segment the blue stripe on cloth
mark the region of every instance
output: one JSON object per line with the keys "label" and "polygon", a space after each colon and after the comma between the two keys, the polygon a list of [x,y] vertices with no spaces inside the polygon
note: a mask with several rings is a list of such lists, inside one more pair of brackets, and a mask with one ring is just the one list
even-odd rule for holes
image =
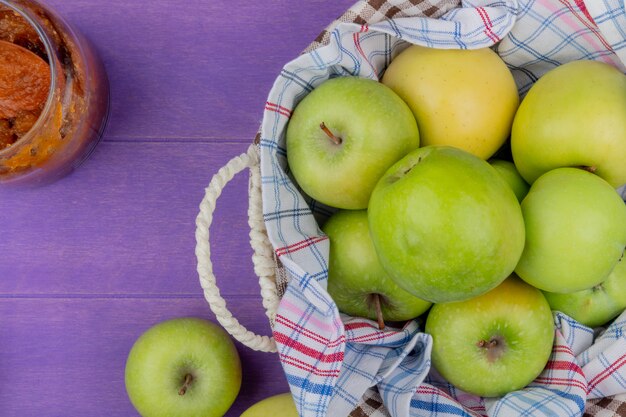
{"label": "blue stripe on cloth", "polygon": [[446,415],[454,416],[471,417],[475,417],[470,414],[460,407],[445,403],[434,402],[430,402],[421,400],[414,399],[410,401],[410,405],[412,410],[416,410],[418,414],[412,414],[412,416],[418,417],[424,415],[418,410],[429,411],[433,415],[441,416],[442,417]]}
{"label": "blue stripe on cloth", "polygon": [[289,384],[302,390],[310,393],[315,394],[326,396],[332,395],[333,391],[333,387],[326,384],[319,384],[313,383],[308,379],[289,374],[286,374],[286,377]]}

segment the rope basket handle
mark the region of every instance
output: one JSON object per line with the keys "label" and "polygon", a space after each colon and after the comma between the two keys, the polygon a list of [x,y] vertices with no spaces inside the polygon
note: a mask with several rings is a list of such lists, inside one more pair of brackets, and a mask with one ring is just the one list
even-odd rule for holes
{"label": "rope basket handle", "polygon": [[254,350],[266,352],[276,352],[276,344],[273,337],[259,335],[246,329],[229,311],[217,285],[210,256],[209,228],[212,222],[217,200],[225,186],[231,181],[236,174],[247,168],[250,168],[248,220],[250,231],[250,243],[254,253],[252,257],[255,273],[258,277],[264,308],[272,326],[280,298],[276,286],[276,266],[273,249],[267,237],[262,211],[260,166],[258,146],[251,144],[246,152],[233,158],[216,173],[205,190],[205,194],[200,204],[200,211],[196,219],[196,244],[197,270],[205,298],[218,321],[229,334],[246,346]]}

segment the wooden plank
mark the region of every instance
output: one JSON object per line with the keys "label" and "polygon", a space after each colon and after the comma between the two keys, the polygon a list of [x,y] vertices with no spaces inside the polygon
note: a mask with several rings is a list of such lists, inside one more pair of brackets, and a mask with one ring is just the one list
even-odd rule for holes
{"label": "wooden plank", "polygon": [[[90,159],[72,175],[58,182],[42,188],[22,190],[0,189],[0,294],[199,294],[201,290],[196,270],[195,243],[195,220],[204,191],[214,173],[231,158],[246,150],[247,145],[227,143],[218,144],[196,143],[145,143],[131,142],[103,142]],[[258,283],[253,271],[247,221],[247,172],[241,172],[224,191],[219,200],[211,232],[212,256],[215,272],[224,294],[258,294]]]}
{"label": "wooden plank", "polygon": [[[58,416],[125,417],[137,415],[127,397],[124,382],[124,370],[126,358],[136,338],[151,325],[173,317],[192,316],[213,319],[205,303],[196,299],[126,299],[104,298],[78,299],[63,298],[55,299],[0,299],[0,416]],[[243,383],[239,396],[227,416],[236,417],[251,404],[267,396],[288,391],[288,386],[276,354],[255,352],[237,343],[242,361]],[[234,309],[234,313],[253,329],[262,332],[270,332],[267,320],[257,309],[248,307],[255,304],[251,299],[242,300]]]}
{"label": "wooden plank", "polygon": [[138,1],[51,0],[47,1],[91,39],[100,52],[106,64],[112,90],[111,115],[108,136],[141,139],[148,137],[226,140],[245,138],[252,139],[260,122],[266,97],[282,66],[295,57],[316,37],[323,28],[352,4],[353,0],[332,1],[314,0],[295,3],[283,0],[263,1],[196,0],[178,1],[162,0]]}

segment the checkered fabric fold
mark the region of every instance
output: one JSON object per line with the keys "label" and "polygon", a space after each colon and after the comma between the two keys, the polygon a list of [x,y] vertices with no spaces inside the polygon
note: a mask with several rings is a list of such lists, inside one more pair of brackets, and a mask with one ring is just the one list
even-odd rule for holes
{"label": "checkered fabric fold", "polygon": [[442,379],[430,365],[431,338],[413,320],[400,329],[379,330],[373,321],[341,315],[326,291],[329,241],[318,228],[318,221],[331,213],[331,209],[306,198],[290,178],[287,165],[284,132],[291,113],[300,100],[322,82],[331,77],[349,75],[378,79],[392,59],[411,43],[434,47],[473,49],[492,46],[510,67],[522,95],[546,71],[565,62],[578,59],[593,59],[609,63],[624,71],[626,58],[626,10],[623,0],[512,0],[434,1],[369,0],[357,3],[321,34],[305,53],[283,67],[268,97],[260,133],[263,210],[269,238],[290,280],[278,309],[273,330],[282,364],[300,415],[305,417],[340,416],[582,416],[585,412],[600,416],[602,412],[624,408],[620,400],[626,392],[626,342],[623,332],[626,327],[626,313],[600,334],[559,313],[555,314],[555,342],[551,358],[543,373],[528,387],[499,398],[481,398],[459,391]]}

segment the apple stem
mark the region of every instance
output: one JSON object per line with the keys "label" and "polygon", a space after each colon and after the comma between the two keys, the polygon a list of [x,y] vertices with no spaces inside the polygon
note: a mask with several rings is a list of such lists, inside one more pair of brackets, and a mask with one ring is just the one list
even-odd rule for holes
{"label": "apple stem", "polygon": [[378,327],[379,325],[379,330],[383,330],[385,327],[384,319],[382,311],[381,304],[380,294],[374,294],[373,300],[375,305],[375,309],[377,317]]}
{"label": "apple stem", "polygon": [[478,347],[483,348],[492,348],[496,346],[497,346],[498,343],[497,340],[493,339],[489,340],[491,341],[481,340],[477,343],[477,345]]}
{"label": "apple stem", "polygon": [[179,389],[178,394],[181,395],[181,396],[186,394],[187,390],[191,384],[192,380],[193,382],[193,376],[189,373],[185,375],[185,378],[183,386]]}
{"label": "apple stem", "polygon": [[340,145],[342,143],[342,139],[334,135],[330,129],[326,126],[324,122],[320,122],[320,127],[326,134],[336,145]]}
{"label": "apple stem", "polygon": [[591,173],[595,173],[597,169],[597,167],[595,166],[581,166],[580,168]]}

